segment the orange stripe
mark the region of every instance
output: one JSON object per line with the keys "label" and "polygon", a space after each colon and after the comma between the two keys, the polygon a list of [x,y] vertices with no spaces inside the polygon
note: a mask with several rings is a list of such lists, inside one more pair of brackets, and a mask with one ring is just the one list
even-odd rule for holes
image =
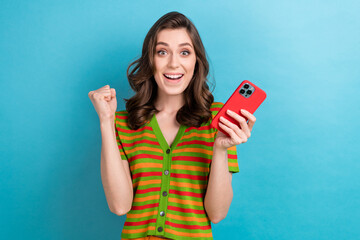
{"label": "orange stripe", "polygon": [[[121,240],[164,240],[164,238],[157,237],[152,235],[150,236],[149,234],[147,237],[135,238],[128,239],[126,238],[121,238]],[[165,239],[167,239],[166,237]]]}
{"label": "orange stripe", "polygon": [[201,218],[191,217],[187,217],[176,215],[169,213],[168,213],[165,215],[169,218],[178,220],[183,221],[188,221],[203,222],[207,222],[210,220],[207,218]]}
{"label": "orange stripe", "polygon": [[234,167],[238,167],[238,164],[234,162],[235,163],[231,162],[228,162],[228,166]]}
{"label": "orange stripe", "polygon": [[143,162],[141,163],[142,162],[135,164],[131,166],[130,167],[131,171],[132,171],[143,168],[162,168],[163,166],[163,164],[159,163],[151,163]]}
{"label": "orange stripe", "polygon": [[221,108],[224,104],[225,103],[219,102],[213,102],[211,106],[211,108],[215,108],[215,105],[221,105],[219,107]]}
{"label": "orange stripe", "polygon": [[117,126],[118,125],[127,127],[127,122],[116,121]]}
{"label": "orange stripe", "polygon": [[159,184],[161,183],[161,179],[154,179],[156,180],[151,180],[143,181],[143,180],[133,184],[133,187],[142,186],[148,185],[151,184]]}
{"label": "orange stripe", "polygon": [[134,202],[143,202],[145,201],[158,199],[161,197],[158,195],[154,195],[154,196],[141,197],[141,198],[137,197],[132,201]]}
{"label": "orange stripe", "polygon": [[212,150],[208,150],[200,148],[180,148],[178,149],[173,150],[173,153],[178,153],[189,152],[193,152],[204,153],[210,155],[214,154]]}
{"label": "orange stripe", "polygon": [[130,213],[126,214],[126,218],[131,218],[131,219],[144,217],[153,216],[157,216],[158,212],[159,211],[150,211],[152,212],[147,212],[136,214],[132,214]]}
{"label": "orange stripe", "polygon": [[133,140],[139,138],[148,136],[146,137],[148,137],[156,139],[154,138],[156,138],[154,134],[149,134],[151,133],[144,132],[144,133],[136,135],[131,136],[121,135],[121,139],[129,140]]}
{"label": "orange stripe", "polygon": [[184,182],[180,182],[170,181],[170,185],[172,186],[181,187],[189,188],[198,189],[202,189],[206,188],[206,185],[204,184],[195,184]]}
{"label": "orange stripe", "polygon": [[178,236],[191,237],[208,237],[208,238],[212,237],[212,233],[211,232],[209,233],[195,233],[179,232],[171,229],[165,228],[165,232],[169,232],[170,233]]}
{"label": "orange stripe", "polygon": [[186,135],[183,136],[183,139],[185,139],[193,137],[205,138],[206,139],[213,138],[215,134],[215,132],[213,133],[201,133],[193,132],[193,133]]}
{"label": "orange stripe", "polygon": [[185,205],[188,205],[203,206],[203,202],[199,202],[191,200],[181,199],[179,199],[170,197],[168,198],[169,200],[167,201],[171,202],[178,203]]}
{"label": "orange stripe", "polygon": [[233,146],[229,148],[227,149],[231,151],[236,151],[236,146]]}
{"label": "orange stripe", "polygon": [[151,147],[141,146],[140,147],[136,147],[130,150],[129,150],[126,152],[128,155],[136,151],[147,151],[145,150],[149,151],[163,153],[163,150],[161,149]]}
{"label": "orange stripe", "polygon": [[136,229],[123,229],[122,233],[123,232],[125,234],[141,233],[144,232],[151,230],[155,230],[155,227],[154,226],[150,226],[146,228]]}
{"label": "orange stripe", "polygon": [[184,170],[193,171],[208,172],[209,170],[209,168],[196,166],[186,165],[181,165],[173,164],[175,165],[171,165],[171,169],[177,169]]}

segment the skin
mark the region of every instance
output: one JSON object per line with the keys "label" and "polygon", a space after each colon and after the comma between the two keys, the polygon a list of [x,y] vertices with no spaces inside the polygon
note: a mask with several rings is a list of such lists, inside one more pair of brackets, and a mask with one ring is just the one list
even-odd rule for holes
{"label": "skin", "polygon": [[[184,105],[184,91],[189,84],[193,75],[196,62],[196,56],[191,39],[185,29],[165,29],[159,32],[157,39],[156,53],[154,58],[155,66],[154,78],[158,86],[158,95],[154,106],[160,111],[156,116],[158,122],[161,130],[170,147],[179,129],[180,125],[176,120],[176,113]],[[248,122],[238,114],[234,112],[228,112],[228,115],[236,120],[239,124],[234,124],[224,118],[220,118],[219,127],[230,135],[230,138],[220,131],[218,131],[213,148],[213,155],[206,194],[204,201],[204,207],[210,219],[213,223],[217,223],[226,217],[233,197],[233,192],[231,184],[232,178],[232,174],[228,170],[227,148],[247,142],[251,134],[252,129],[256,120],[255,116],[243,109],[242,114],[248,118]],[[180,83],[175,84],[166,80],[163,73],[180,73],[184,74],[183,79]]]}

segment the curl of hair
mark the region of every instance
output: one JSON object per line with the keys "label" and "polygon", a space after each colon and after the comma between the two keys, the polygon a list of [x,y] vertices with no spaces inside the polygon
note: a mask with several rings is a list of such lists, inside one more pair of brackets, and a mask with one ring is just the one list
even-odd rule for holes
{"label": "curl of hair", "polygon": [[124,99],[126,102],[126,109],[128,113],[128,125],[131,129],[135,130],[139,128],[152,118],[153,114],[159,112],[154,105],[157,94],[157,85],[153,75],[154,71],[154,57],[157,38],[158,33],[164,29],[174,29],[185,28],[191,39],[193,44],[196,56],[196,62],[193,76],[188,86],[184,91],[185,104],[178,110],[176,117],[177,122],[182,125],[189,126],[200,127],[202,123],[207,122],[211,117],[210,107],[214,100],[214,97],[209,89],[207,77],[209,70],[209,64],[206,57],[206,52],[197,29],[191,21],[185,16],[178,12],[169,12],[161,17],[150,29],[145,38],[143,45],[141,57],[131,63],[127,69],[127,76],[129,83],[135,94],[129,99]]}

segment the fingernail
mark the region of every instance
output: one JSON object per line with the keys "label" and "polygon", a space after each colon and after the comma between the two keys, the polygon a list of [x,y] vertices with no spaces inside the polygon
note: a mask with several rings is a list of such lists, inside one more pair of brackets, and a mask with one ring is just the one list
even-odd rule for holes
{"label": "fingernail", "polygon": [[233,112],[229,109],[228,108],[227,113],[231,113]]}

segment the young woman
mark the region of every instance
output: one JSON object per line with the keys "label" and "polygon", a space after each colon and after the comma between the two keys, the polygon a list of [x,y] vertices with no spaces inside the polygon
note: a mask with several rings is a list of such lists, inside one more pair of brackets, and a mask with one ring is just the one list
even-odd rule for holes
{"label": "young woman", "polygon": [[116,91],[108,85],[96,90],[89,92],[89,96],[99,116],[102,136],[101,167],[102,182],[110,211],[118,215],[128,214],[122,233],[122,239],[212,239],[211,223],[217,223],[226,217],[233,195],[231,183],[233,172],[238,172],[236,146],[247,141],[256,119],[251,113],[242,109],[242,114],[248,118],[248,122],[236,112],[228,112],[229,116],[237,120],[238,125],[222,119],[219,125],[230,137],[210,127],[211,121],[224,103],[215,102],[207,83],[207,77],[209,69],[204,47],[198,32],[192,22],[182,14],[177,12],[171,12],[161,17],[150,29],[144,41],[141,57],[129,65],[127,72],[128,80],[136,95],[126,101],[126,110],[117,111]]}

